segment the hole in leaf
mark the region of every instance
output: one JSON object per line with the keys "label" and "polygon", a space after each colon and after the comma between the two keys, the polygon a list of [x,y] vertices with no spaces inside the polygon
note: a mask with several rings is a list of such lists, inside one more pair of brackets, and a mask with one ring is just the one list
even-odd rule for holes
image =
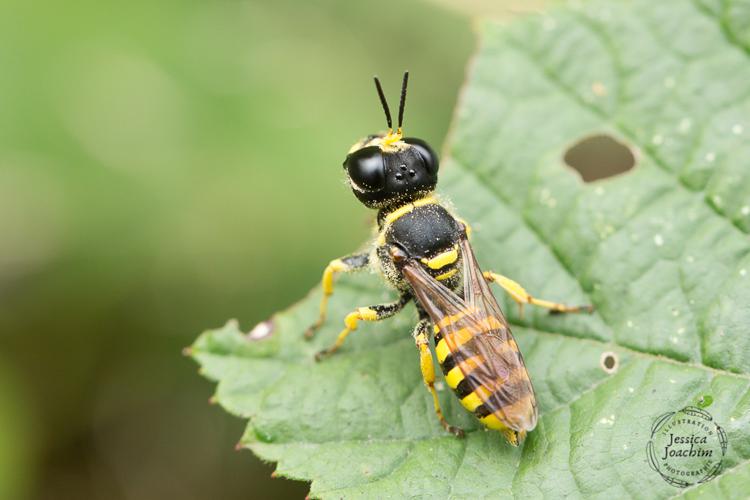
{"label": "hole in leaf", "polygon": [[617,371],[618,365],[618,358],[616,353],[612,352],[603,352],[600,358],[600,366],[606,373],[611,374]]}
{"label": "hole in leaf", "polygon": [[577,171],[585,182],[591,182],[621,174],[635,167],[636,159],[632,150],[626,145],[609,135],[597,134],[583,139],[571,146],[566,152],[564,156],[565,163]]}

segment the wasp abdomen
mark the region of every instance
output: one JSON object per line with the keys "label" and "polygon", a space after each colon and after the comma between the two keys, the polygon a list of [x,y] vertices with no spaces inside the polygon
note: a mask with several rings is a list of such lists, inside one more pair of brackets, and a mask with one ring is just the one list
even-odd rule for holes
{"label": "wasp abdomen", "polygon": [[[517,344],[510,335],[505,342],[493,341],[490,352],[485,348],[480,350],[475,344],[478,336],[485,336],[482,340],[486,345],[488,339],[494,337],[486,335],[494,328],[504,328],[503,324],[493,324],[492,318],[485,318],[482,331],[471,331],[467,328],[452,330],[448,326],[455,318],[449,317],[444,319],[445,325],[435,326],[435,339],[436,353],[447,383],[456,394],[463,406],[472,413],[486,426],[492,429],[501,430],[511,429],[522,430],[533,428],[535,423],[534,398],[533,390],[525,368],[522,362]],[[484,355],[491,355],[493,359],[486,359]]]}

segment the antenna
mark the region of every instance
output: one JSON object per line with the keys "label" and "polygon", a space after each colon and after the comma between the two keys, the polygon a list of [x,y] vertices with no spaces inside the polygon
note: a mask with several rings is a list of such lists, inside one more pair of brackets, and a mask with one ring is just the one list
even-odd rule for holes
{"label": "antenna", "polygon": [[386,117],[388,128],[392,131],[392,120],[388,104],[385,96],[380,82],[377,76],[375,76],[374,80],[379,97]]}
{"label": "antenna", "polygon": [[406,97],[408,81],[409,73],[410,72],[406,71],[403,77],[401,93],[399,109],[398,120],[398,132],[400,133],[402,128]]}

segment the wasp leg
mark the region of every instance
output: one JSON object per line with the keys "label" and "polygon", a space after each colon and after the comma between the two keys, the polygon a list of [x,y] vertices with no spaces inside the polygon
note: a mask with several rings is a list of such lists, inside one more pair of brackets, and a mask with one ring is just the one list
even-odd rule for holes
{"label": "wasp leg", "polygon": [[344,342],[346,338],[350,333],[358,328],[359,321],[379,321],[393,316],[404,308],[404,307],[412,298],[410,294],[404,292],[397,301],[390,303],[361,307],[346,316],[344,321],[345,327],[339,334],[334,344],[330,347],[317,353],[314,358],[318,361],[332,354],[338,350]]}
{"label": "wasp leg", "polygon": [[594,309],[593,305],[571,306],[536,298],[532,296],[518,283],[502,275],[490,272],[484,272],[483,275],[487,281],[496,283],[504,289],[519,306],[519,315],[523,318],[523,305],[530,304],[549,309],[551,314],[572,313],[576,313],[583,312],[592,313]]}
{"label": "wasp leg", "polygon": [[328,301],[334,290],[334,279],[336,274],[342,272],[350,272],[363,269],[369,265],[369,256],[367,253],[355,254],[330,261],[323,274],[322,281],[323,296],[320,303],[320,309],[319,316],[316,322],[305,331],[305,337],[310,340],[313,337],[314,333],[325,321],[327,312]]}
{"label": "wasp leg", "polygon": [[435,375],[433,360],[429,347],[428,333],[430,322],[426,319],[422,319],[416,326],[413,334],[420,354],[420,364],[423,380],[425,385],[432,395],[435,412],[441,424],[446,431],[451,433],[458,437],[464,437],[464,431],[460,428],[450,425],[446,420],[441,409],[439,399],[434,385]]}

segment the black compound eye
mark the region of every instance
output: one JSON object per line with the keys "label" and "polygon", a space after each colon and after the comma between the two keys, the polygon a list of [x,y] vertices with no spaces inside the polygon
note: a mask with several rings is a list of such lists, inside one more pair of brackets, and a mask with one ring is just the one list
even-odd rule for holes
{"label": "black compound eye", "polygon": [[436,175],[439,168],[439,162],[437,154],[434,151],[425,141],[417,138],[410,137],[403,140],[417,150],[422,158],[429,173],[433,175]]}
{"label": "black compound eye", "polygon": [[385,188],[385,165],[381,151],[378,146],[370,146],[358,150],[348,155],[343,165],[347,170],[349,177],[354,184],[363,190],[370,191],[377,191]]}

